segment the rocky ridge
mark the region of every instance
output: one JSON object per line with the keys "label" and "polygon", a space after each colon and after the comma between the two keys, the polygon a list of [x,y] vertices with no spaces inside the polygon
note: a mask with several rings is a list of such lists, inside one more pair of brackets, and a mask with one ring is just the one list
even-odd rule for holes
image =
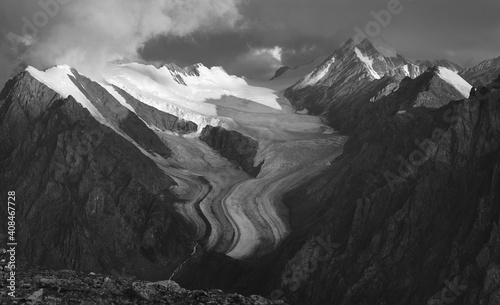
{"label": "rocky ridge", "polygon": [[156,304],[189,305],[202,304],[225,305],[235,304],[248,305],[262,305],[285,304],[281,301],[271,301],[257,295],[247,297],[234,293],[226,293],[219,289],[203,290],[187,290],[181,287],[175,282],[167,280],[156,282],[137,281],[133,277],[119,276],[109,276],[93,273],[84,273],[71,270],[48,271],[24,264],[18,273],[18,285],[15,298],[5,295],[5,285],[2,279],[0,283],[0,304],[88,304]]}

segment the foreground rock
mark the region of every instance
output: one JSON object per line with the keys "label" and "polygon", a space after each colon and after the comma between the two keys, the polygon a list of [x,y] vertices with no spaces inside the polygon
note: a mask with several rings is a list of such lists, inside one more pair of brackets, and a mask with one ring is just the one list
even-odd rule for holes
{"label": "foreground rock", "polygon": [[260,296],[254,295],[247,297],[233,293],[226,293],[220,290],[187,290],[182,288],[176,283],[172,281],[149,282],[137,281],[130,277],[108,276],[92,273],[82,273],[69,270],[53,271],[45,271],[29,266],[23,266],[18,270],[18,285],[15,298],[8,297],[4,281],[0,282],[0,304],[7,304],[139,304],[176,304],[183,305],[198,304],[227,305],[234,304],[257,305],[285,304],[280,301],[273,302]]}

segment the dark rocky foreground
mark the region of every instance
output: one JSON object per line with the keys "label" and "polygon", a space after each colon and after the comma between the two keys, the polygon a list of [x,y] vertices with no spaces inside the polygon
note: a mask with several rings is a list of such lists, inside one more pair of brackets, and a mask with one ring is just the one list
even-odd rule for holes
{"label": "dark rocky foreground", "polygon": [[219,289],[205,290],[187,290],[182,288],[176,283],[172,281],[148,282],[135,280],[131,277],[113,276],[107,276],[99,274],[78,272],[71,270],[47,271],[31,266],[23,265],[18,270],[18,285],[15,298],[8,296],[4,282],[0,280],[0,304],[87,304],[162,304],[195,305],[201,304],[214,305],[228,305],[232,304],[257,305],[286,304],[281,301],[271,301],[257,295],[247,297],[234,293],[225,293]]}

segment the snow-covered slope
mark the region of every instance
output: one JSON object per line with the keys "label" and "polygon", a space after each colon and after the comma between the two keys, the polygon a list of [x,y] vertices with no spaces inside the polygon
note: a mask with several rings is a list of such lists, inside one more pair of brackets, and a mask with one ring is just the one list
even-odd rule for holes
{"label": "snow-covered slope", "polygon": [[463,96],[465,98],[469,97],[470,91],[472,87],[472,85],[471,85],[459,75],[455,72],[449,69],[443,67],[439,67],[438,70],[438,74],[440,78],[441,78],[457,89]]}
{"label": "snow-covered slope", "polygon": [[61,65],[49,69],[45,71],[40,71],[35,68],[30,66],[25,69],[35,78],[42,83],[43,83],[63,97],[66,98],[70,95],[85,108],[88,109],[92,116],[102,123],[108,125],[102,115],[74,83],[71,78],[75,78],[75,76],[68,65]]}
{"label": "snow-covered slope", "polygon": [[303,88],[308,86],[312,86],[316,84],[328,74],[330,69],[332,65],[335,61],[335,57],[331,56],[328,59],[323,62],[320,66],[315,69],[310,73],[304,76],[295,86],[298,88]]}
{"label": "snow-covered slope", "polygon": [[[360,60],[364,63],[370,74],[374,79],[379,79],[381,78],[379,74],[374,70],[373,65],[373,58],[371,58],[364,54],[356,47],[357,48],[354,48],[356,54],[359,59]],[[405,72],[407,71],[406,69]]]}
{"label": "snow-covered slope", "polygon": [[234,127],[234,122],[229,118],[220,116],[218,112],[219,106],[209,101],[222,99],[229,96],[247,100],[259,105],[272,109],[280,110],[281,108],[277,101],[278,97],[272,89],[251,86],[244,79],[229,75],[220,67],[208,68],[200,64],[183,69],[172,65],[157,68],[151,65],[132,63],[112,66],[105,71],[104,77],[107,82],[125,91],[142,102],[160,110],[197,123],[201,129],[207,125],[229,127]]}

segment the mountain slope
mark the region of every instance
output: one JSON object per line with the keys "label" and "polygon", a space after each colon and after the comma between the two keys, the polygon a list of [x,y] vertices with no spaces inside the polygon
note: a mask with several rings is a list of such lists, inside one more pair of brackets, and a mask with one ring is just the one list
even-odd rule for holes
{"label": "mountain slope", "polygon": [[[110,272],[119,272],[123,269],[143,277],[156,277],[165,272],[171,272],[190,251],[192,247],[187,227],[184,222],[174,210],[173,205],[178,199],[169,189],[176,183],[157,168],[155,164],[134,145],[118,134],[111,128],[98,122],[92,114],[71,96],[65,98],[38,81],[28,72],[23,72],[8,82],[0,96],[0,136],[2,143],[0,154],[0,188],[3,193],[14,189],[20,202],[16,216],[19,225],[17,233],[21,259],[49,268],[69,268]],[[2,205],[1,214],[6,217],[6,207]]]}
{"label": "mountain slope", "polygon": [[425,74],[373,104],[371,115],[366,115],[367,122],[355,132],[346,145],[345,153],[334,161],[321,177],[308,181],[287,195],[285,201],[291,210],[291,219],[305,213],[312,214],[308,221],[298,221],[290,235],[279,249],[264,259],[240,285],[268,294],[277,288],[293,304],[446,304],[456,301],[461,304],[498,304],[500,285],[498,278],[500,259],[500,192],[500,91],[494,90],[484,102],[474,99],[457,101],[436,109],[412,106],[403,113],[398,111],[408,94],[408,88],[418,88]]}
{"label": "mountain slope", "polygon": [[327,58],[325,57],[319,57],[306,64],[293,67],[284,66],[278,69],[275,74],[270,80],[273,81],[273,80],[292,79],[292,78],[296,79],[295,82],[306,75],[310,73],[321,63]]}
{"label": "mountain slope", "polygon": [[[353,45],[351,40],[347,43],[314,71],[290,88],[285,91],[285,95],[298,110],[307,109],[310,113],[324,116],[334,128],[348,133],[353,130],[368,105],[397,89],[401,80],[406,77],[415,78],[424,72],[397,54],[379,51],[370,41],[366,39],[358,45]],[[440,81],[448,83],[451,91],[458,90],[459,95],[452,93],[450,97],[455,98],[468,96],[471,87],[455,73],[446,68],[440,68],[438,72]],[[441,99],[441,91],[436,98]],[[442,86],[436,82],[435,86]]]}
{"label": "mountain slope", "polygon": [[[123,268],[138,276],[162,277],[169,276],[195,254],[213,251],[236,258],[255,258],[270,252],[288,235],[290,228],[281,200],[281,194],[295,187],[297,176],[308,177],[316,175],[332,155],[341,154],[344,137],[334,134],[317,118],[293,113],[290,106],[270,89],[252,87],[241,79],[222,74],[221,70],[196,67],[184,69],[172,67],[157,68],[133,64],[128,66],[110,66],[100,82],[91,80],[68,66],[57,66],[42,72],[30,67],[10,81],[0,100],[0,133],[4,142],[0,155],[2,189],[9,188],[26,194],[21,197],[31,211],[40,215],[40,220],[28,221],[32,214],[20,213],[20,219],[25,225],[20,236],[20,248],[28,261],[47,267],[114,272]],[[32,236],[49,245],[47,250],[37,250],[41,244],[31,242],[30,231],[38,232]],[[183,92],[192,93],[189,101],[172,98]],[[97,251],[81,261],[83,251]],[[98,222],[88,218],[88,213],[98,215]],[[203,97],[203,90],[214,90],[210,96]],[[55,262],[57,256],[67,256],[65,260]],[[181,118],[192,118],[202,125]],[[247,96],[238,99],[233,93]],[[59,209],[68,212],[58,215]]]}
{"label": "mountain slope", "polygon": [[471,68],[463,69],[458,73],[471,84],[477,87],[486,85],[490,83],[500,75],[500,57],[494,59],[486,60]]}
{"label": "mountain slope", "polygon": [[366,39],[356,45],[350,40],[311,73],[303,78],[293,86],[285,91],[285,95],[298,110],[306,109],[312,114],[325,116],[335,129],[342,130],[347,130],[352,127],[340,123],[341,119],[353,115],[361,105],[374,101],[394,89],[399,81],[406,76],[414,77],[420,74],[418,68],[398,55],[380,51],[368,40]]}

